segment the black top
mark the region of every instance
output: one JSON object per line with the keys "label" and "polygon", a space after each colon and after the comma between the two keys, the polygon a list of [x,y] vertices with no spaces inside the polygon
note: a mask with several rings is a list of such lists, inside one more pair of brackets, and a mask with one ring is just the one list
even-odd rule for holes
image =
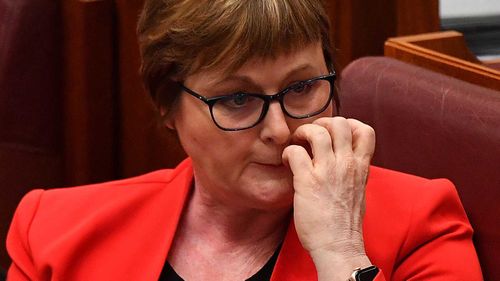
{"label": "black top", "polygon": [[0,281],[2,281],[6,280],[6,270],[4,270],[1,266],[0,269]]}
{"label": "black top", "polygon": [[[277,248],[277,249],[273,255],[261,269],[255,274],[245,281],[269,281],[271,277],[281,246]],[[174,270],[171,266],[167,260],[159,277],[159,281],[184,281]]]}

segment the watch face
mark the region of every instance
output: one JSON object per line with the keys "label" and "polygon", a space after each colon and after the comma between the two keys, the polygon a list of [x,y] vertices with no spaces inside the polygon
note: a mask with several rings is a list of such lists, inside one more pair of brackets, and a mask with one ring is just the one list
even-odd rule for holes
{"label": "watch face", "polygon": [[358,271],[358,273],[356,276],[356,281],[370,281],[374,280],[379,271],[379,269],[375,266],[371,266]]}

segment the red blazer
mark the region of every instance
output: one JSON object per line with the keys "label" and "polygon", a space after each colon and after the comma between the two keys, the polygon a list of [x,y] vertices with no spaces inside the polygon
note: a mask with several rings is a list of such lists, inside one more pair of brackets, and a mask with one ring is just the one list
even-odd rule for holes
{"label": "red blazer", "polygon": [[[32,191],[23,198],[15,214],[7,239],[7,249],[13,261],[8,273],[8,280],[157,280],[166,260],[182,210],[190,189],[193,176],[191,160],[183,161],[175,170],[162,170],[134,178],[82,187]],[[382,269],[376,280],[482,280],[481,271],[471,238],[473,232],[453,185],[448,180],[429,180],[372,166],[367,188],[367,209],[363,227],[366,250],[371,262]],[[317,280],[317,274],[313,262],[298,240],[293,224],[291,223],[272,275],[272,281]]]}

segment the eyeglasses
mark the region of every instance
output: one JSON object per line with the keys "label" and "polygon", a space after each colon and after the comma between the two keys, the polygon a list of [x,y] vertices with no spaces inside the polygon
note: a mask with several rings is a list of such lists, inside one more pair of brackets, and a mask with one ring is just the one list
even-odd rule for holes
{"label": "eyeglasses", "polygon": [[237,131],[251,128],[255,126],[264,119],[268,110],[270,103],[274,101],[278,101],[284,113],[291,118],[300,119],[308,118],[322,113],[329,105],[333,97],[335,108],[338,113],[339,107],[339,100],[334,88],[334,82],[337,74],[333,73],[313,78],[295,83],[273,95],[269,95],[253,93],[239,92],[227,95],[212,97],[208,98],[199,94],[183,85],[179,84],[182,89],[187,93],[202,101],[208,105],[212,118],[217,127],[226,131]]}

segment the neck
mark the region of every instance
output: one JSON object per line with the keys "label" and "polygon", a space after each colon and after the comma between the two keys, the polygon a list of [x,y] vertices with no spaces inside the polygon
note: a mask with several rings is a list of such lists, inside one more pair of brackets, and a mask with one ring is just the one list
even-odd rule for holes
{"label": "neck", "polygon": [[227,251],[233,252],[237,249],[250,249],[260,248],[259,251],[272,252],[282,241],[289,223],[290,213],[290,208],[286,208],[267,210],[263,210],[255,208],[238,206],[229,202],[222,202],[219,200],[215,200],[208,194],[203,194],[203,188],[198,184],[194,189],[185,210],[184,216],[181,221],[180,229],[184,235],[194,234],[205,243],[209,244],[216,251],[224,252]]}
{"label": "neck", "polygon": [[272,210],[263,210],[247,207],[232,203],[231,200],[214,200],[215,196],[203,193],[203,189],[197,182],[186,205],[177,230],[168,258],[170,263],[185,280],[240,280],[247,279],[258,271],[269,259],[283,240],[289,223],[290,215],[290,207]]}

